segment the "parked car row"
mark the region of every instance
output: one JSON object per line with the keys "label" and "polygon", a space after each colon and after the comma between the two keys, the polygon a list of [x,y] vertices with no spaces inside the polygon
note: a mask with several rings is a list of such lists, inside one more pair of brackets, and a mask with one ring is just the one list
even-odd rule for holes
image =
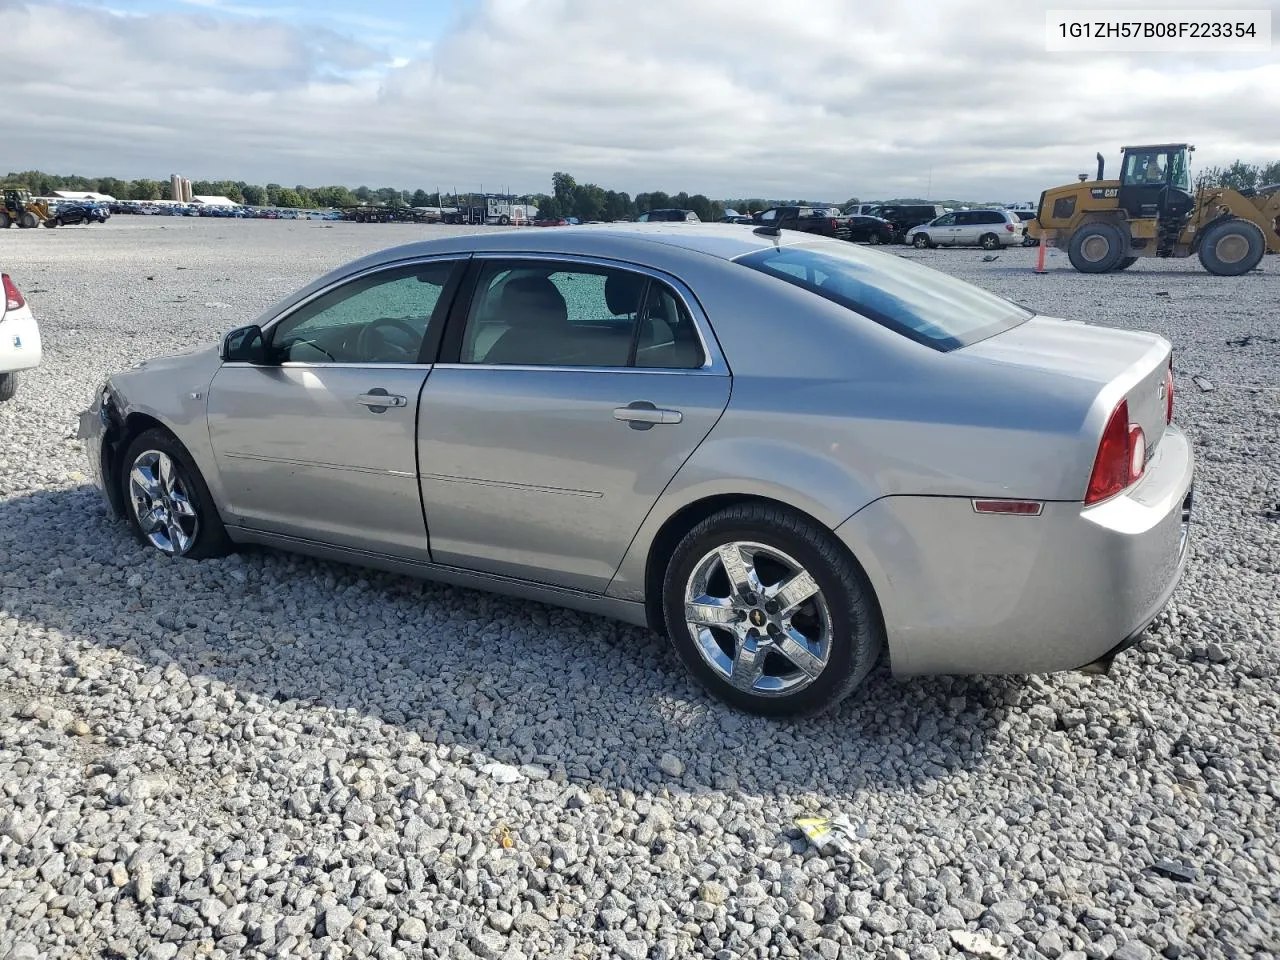
{"label": "parked car row", "polygon": [[156,216],[174,216],[249,219],[326,220],[341,220],[345,217],[340,210],[332,210],[256,207],[241,205],[180,204],[175,202],[160,203],[148,201],[115,201],[105,205],[112,214]]}

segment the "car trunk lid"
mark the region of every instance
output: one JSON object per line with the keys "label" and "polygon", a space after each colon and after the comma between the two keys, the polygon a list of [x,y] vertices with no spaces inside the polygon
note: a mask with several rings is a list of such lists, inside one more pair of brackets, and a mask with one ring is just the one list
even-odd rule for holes
{"label": "car trunk lid", "polygon": [[1127,401],[1130,421],[1143,429],[1148,457],[1154,452],[1167,424],[1166,378],[1171,356],[1171,344],[1155,334],[1095,326],[1080,322],[1037,316],[1023,324],[965,348],[958,352],[973,359],[1016,366],[1053,377],[1063,377],[1092,384],[1105,418],[1122,399]]}

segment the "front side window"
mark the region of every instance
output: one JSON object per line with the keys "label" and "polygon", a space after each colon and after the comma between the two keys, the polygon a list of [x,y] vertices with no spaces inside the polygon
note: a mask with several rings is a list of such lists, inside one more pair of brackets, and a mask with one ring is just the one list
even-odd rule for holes
{"label": "front side window", "polygon": [[270,333],[270,353],[278,362],[343,363],[417,363],[429,326],[440,305],[444,289],[457,266],[453,261],[410,265],[365,275],[343,284],[299,308],[274,327]]}
{"label": "front side window", "polygon": [[865,250],[850,244],[824,243],[765,248],[738,258],[736,262],[802,288],[850,310],[851,323],[856,313],[914,340],[943,351],[959,348],[1019,325],[1032,317],[1032,312],[973,285],[909,260]]}
{"label": "front side window", "polygon": [[466,321],[459,357],[461,363],[511,365],[591,367],[662,367],[688,369],[701,366],[703,357],[697,332],[687,311],[665,284],[630,271],[576,264],[563,266],[539,262],[493,262],[482,268]]}
{"label": "front side window", "polygon": [[957,223],[956,214],[947,214],[933,221],[932,226],[951,226]]}
{"label": "front side window", "polygon": [[768,221],[776,219],[778,215],[778,209],[770,209],[760,215],[760,219],[764,221]]}

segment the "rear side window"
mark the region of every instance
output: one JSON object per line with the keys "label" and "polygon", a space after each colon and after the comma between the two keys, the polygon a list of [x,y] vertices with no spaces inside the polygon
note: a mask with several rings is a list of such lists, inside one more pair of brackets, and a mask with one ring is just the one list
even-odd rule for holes
{"label": "rear side window", "polygon": [[987,211],[979,213],[979,222],[986,224],[1001,224],[1005,222],[1005,216],[1001,213],[997,211]]}
{"label": "rear side window", "polygon": [[974,343],[1021,324],[1033,316],[1032,312],[971,284],[906,259],[863,249],[851,244],[826,243],[764,248],[739,258],[736,262],[810,291],[920,343],[945,352]]}

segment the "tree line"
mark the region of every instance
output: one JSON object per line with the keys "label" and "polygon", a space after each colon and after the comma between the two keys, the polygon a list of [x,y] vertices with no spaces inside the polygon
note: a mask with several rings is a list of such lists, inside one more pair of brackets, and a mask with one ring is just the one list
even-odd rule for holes
{"label": "tree line", "polygon": [[[692,210],[704,221],[719,220],[728,208],[741,213],[755,213],[782,204],[847,207],[860,201],[855,196],[836,204],[824,201],[747,198],[715,200],[702,194],[645,192],[631,196],[627,192],[609,190],[592,183],[579,184],[573,176],[559,170],[552,175],[552,192],[520,196],[518,200],[536,206],[541,214],[591,220],[629,220],[651,210],[673,207]],[[358,205],[458,207],[467,204],[467,194],[418,189],[411,191],[388,187],[306,186],[260,185],[239,181],[197,181],[192,182],[192,194],[222,196],[247,205],[287,208],[338,208]],[[152,201],[170,197],[169,180],[102,178],[53,174],[34,170],[10,173],[4,183],[23,186],[36,195],[48,195],[57,190],[91,191],[107,194],[121,200]],[[1252,189],[1280,181],[1280,161],[1257,165],[1238,160],[1228,166],[1206,168],[1197,175],[1196,187],[1224,186],[1239,189]],[[963,201],[947,202],[959,206]]]}
{"label": "tree line", "polygon": [[1259,187],[1280,183],[1280,160],[1266,165],[1251,164],[1237,160],[1226,168],[1215,166],[1201,171],[1196,178],[1196,187],[1226,187],[1238,190],[1255,189]]}

